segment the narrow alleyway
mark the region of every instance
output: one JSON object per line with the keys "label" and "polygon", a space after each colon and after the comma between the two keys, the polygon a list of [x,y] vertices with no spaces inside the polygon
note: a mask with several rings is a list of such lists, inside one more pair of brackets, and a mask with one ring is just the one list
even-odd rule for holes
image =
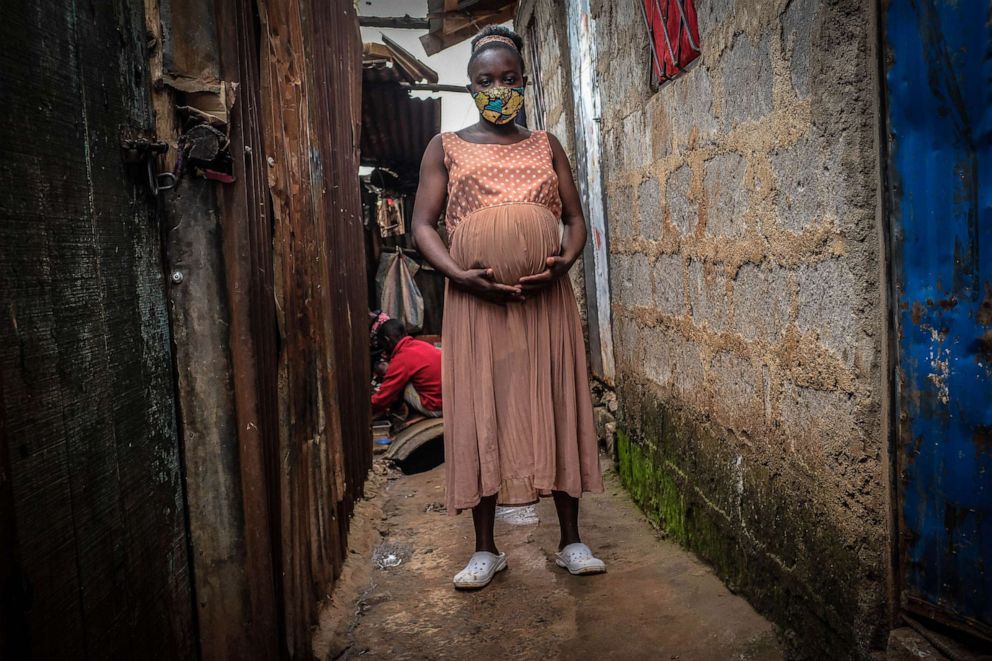
{"label": "narrow alleyway", "polygon": [[442,510],[444,467],[413,475],[389,472],[380,464],[369,487],[370,499],[359,504],[353,524],[350,555],[330,608],[323,614],[315,642],[317,658],[448,659],[782,659],[773,626],[756,613],[743,598],[733,595],[706,565],[681,548],[659,536],[630,501],[612,470],[607,470],[607,493],[583,498],[583,537],[610,566],[607,575],[574,578],[552,564],[558,531],[552,502],[542,501],[536,508],[540,524],[513,525],[504,520],[497,521],[498,545],[509,557],[509,568],[482,592],[456,592],[450,579],[472,551],[470,516],[450,517]]}

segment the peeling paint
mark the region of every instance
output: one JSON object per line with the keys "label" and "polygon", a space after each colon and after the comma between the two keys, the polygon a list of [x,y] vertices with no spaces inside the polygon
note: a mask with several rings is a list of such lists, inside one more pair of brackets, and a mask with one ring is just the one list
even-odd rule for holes
{"label": "peeling paint", "polygon": [[987,431],[992,423],[992,372],[988,368],[991,334],[985,330],[992,308],[989,272],[992,267],[992,209],[983,198],[992,168],[992,115],[986,67],[992,47],[992,23],[975,18],[989,15],[985,0],[958,0],[954,2],[889,2],[884,11],[888,151],[894,287],[898,303],[894,321],[897,332],[898,498],[899,589],[906,609],[992,637],[992,574],[986,569],[992,562],[992,460],[986,448]]}

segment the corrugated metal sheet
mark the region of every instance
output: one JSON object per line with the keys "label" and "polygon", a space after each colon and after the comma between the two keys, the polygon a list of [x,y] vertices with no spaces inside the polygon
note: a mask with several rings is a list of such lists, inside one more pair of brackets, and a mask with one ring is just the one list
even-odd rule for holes
{"label": "corrugated metal sheet", "polygon": [[385,35],[381,33],[382,43],[369,42],[363,44],[363,80],[371,82],[394,82],[417,83],[423,81],[430,83],[437,83],[439,78],[437,73],[395,42]]}
{"label": "corrugated metal sheet", "polygon": [[221,73],[225,81],[239,84],[229,128],[230,150],[235,183],[218,187],[223,256],[230,323],[229,334],[239,452],[238,457],[242,491],[244,530],[244,555],[249,621],[243,624],[249,629],[242,634],[254,655],[260,658],[279,658],[286,632],[283,605],[280,488],[278,380],[279,343],[274,293],[272,217],[266,175],[267,168],[262,126],[258,38],[254,3],[247,0],[216,0]]}
{"label": "corrugated metal sheet", "polygon": [[899,567],[904,608],[992,639],[992,318],[992,125],[992,88],[989,84],[992,38],[988,0],[923,1],[891,0],[884,9],[890,218],[897,336]]}
{"label": "corrugated metal sheet", "polygon": [[394,170],[417,170],[427,144],[440,131],[441,115],[441,103],[439,98],[418,99],[410,97],[410,92],[396,85],[371,83],[363,85],[362,112],[361,161],[363,165],[382,165]]}
{"label": "corrugated metal sheet", "polygon": [[[14,658],[312,658],[310,633],[345,556],[349,516],[371,465],[364,263],[357,172],[361,106],[361,46],[354,4],[348,0],[163,0],[168,32],[165,45],[143,22],[142,3],[118,3],[105,11],[91,4],[49,0],[3,4],[0,33],[11,47],[0,56],[5,101],[14,116],[0,127],[4,157],[0,254],[4,337],[0,361],[0,656]],[[161,140],[173,141],[173,88],[225,93],[235,103],[217,116],[227,119],[234,182],[218,184],[189,174],[159,205],[147,192],[148,170],[122,163],[120,137],[152,138],[147,72],[163,72],[155,107]],[[185,515],[160,230],[184,280],[169,287],[186,447],[187,486],[196,482],[196,526]],[[197,556],[195,613],[187,542]],[[159,22],[157,0],[146,0],[149,26]],[[164,46],[165,72],[158,55],[145,59]]]}
{"label": "corrugated metal sheet", "polygon": [[[367,298],[364,255],[364,235],[358,167],[362,101],[361,40],[354,4],[346,1],[328,3],[323,0],[311,0],[314,13],[312,19],[312,43],[323,47],[315,47],[314,78],[316,92],[315,121],[319,133],[330,138],[320,142],[324,178],[336,184],[323,189],[322,202],[329,235],[327,269],[331,284],[329,292],[335,361],[334,368],[338,395],[334,410],[340,419],[344,460],[344,492],[337,519],[342,532],[339,538],[342,555],[346,553],[345,532],[355,500],[362,495],[364,482],[372,464],[370,433],[369,377],[370,372],[367,325]],[[342,117],[341,108],[347,109],[347,115]]]}
{"label": "corrugated metal sheet", "polygon": [[272,198],[275,295],[280,341],[278,372],[280,529],[286,646],[292,658],[311,658],[311,628],[315,623],[320,605],[344,560],[348,517],[371,463],[368,391],[368,351],[365,345],[365,284],[357,171],[361,67],[361,41],[353,3],[348,0],[259,1],[261,29],[261,99],[269,188]]}
{"label": "corrugated metal sheet", "polygon": [[[242,108],[249,114],[258,83],[248,85],[239,68],[250,60],[240,53],[234,13],[246,3],[227,0],[162,0],[161,22],[154,2],[147,2],[150,33],[159,26],[163,35],[163,85],[153,85],[159,138],[176,146],[186,143],[178,137],[188,112],[176,109],[197,106],[210,110],[214,121],[230,122],[231,114],[222,100],[236,101],[235,87],[244,96],[245,108],[235,102],[235,122],[226,125],[236,180],[230,185],[218,185],[188,170],[171,192],[161,195],[168,270],[183,274],[183,282],[168,288],[174,347],[188,499],[188,523],[196,594],[205,596],[196,600],[199,650],[201,658],[276,657],[279,643],[266,496],[268,490],[260,457],[263,447],[256,401],[265,393],[255,388],[255,338],[247,322],[250,290],[245,274],[253,271],[244,237],[256,214],[242,202],[254,192],[244,171]],[[175,88],[200,90],[199,94],[176,94]],[[228,83],[220,81],[223,59]]]}
{"label": "corrugated metal sheet", "polygon": [[362,165],[383,166],[405,174],[419,171],[420,161],[430,139],[440,131],[441,105],[439,98],[411,98],[409,91],[399,83],[413,84],[424,80],[435,84],[439,78],[435,72],[383,34],[384,43],[363,43],[362,84],[362,132],[360,152]]}

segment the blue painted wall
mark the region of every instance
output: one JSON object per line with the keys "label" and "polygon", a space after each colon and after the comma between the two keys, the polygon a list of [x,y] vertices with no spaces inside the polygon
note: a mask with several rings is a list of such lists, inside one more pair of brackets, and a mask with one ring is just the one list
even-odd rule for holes
{"label": "blue painted wall", "polygon": [[992,632],[992,142],[992,4],[987,0],[891,0],[882,14],[886,62],[886,113],[890,141],[888,169],[898,342],[897,371],[900,578],[904,603],[909,609],[957,621],[965,626]]}

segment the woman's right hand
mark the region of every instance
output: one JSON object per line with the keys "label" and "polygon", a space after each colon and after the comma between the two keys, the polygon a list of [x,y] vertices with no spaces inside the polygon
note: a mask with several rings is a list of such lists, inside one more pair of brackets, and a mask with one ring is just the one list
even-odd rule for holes
{"label": "woman's right hand", "polygon": [[454,284],[474,295],[494,303],[503,304],[514,302],[521,302],[525,300],[521,287],[516,285],[504,285],[495,281],[494,271],[489,268],[463,270],[454,280]]}

